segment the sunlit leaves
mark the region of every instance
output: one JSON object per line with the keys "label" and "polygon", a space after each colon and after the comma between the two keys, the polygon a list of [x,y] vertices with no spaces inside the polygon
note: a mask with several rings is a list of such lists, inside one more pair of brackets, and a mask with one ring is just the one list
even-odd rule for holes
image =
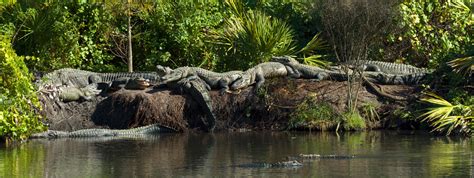
{"label": "sunlit leaves", "polygon": [[38,112],[40,107],[35,91],[30,81],[30,75],[23,61],[23,57],[17,56],[11,47],[10,39],[11,33],[7,34],[1,33],[0,36],[0,111],[0,137],[6,137],[12,139],[25,139],[33,132],[38,131],[43,129],[42,125],[39,121],[40,116]]}
{"label": "sunlit leaves", "polygon": [[[471,2],[460,0],[451,0],[449,1],[406,1],[400,5],[401,19],[400,23],[405,29],[403,33],[399,34],[398,38],[408,40],[411,45],[410,47],[411,55],[404,56],[410,60],[426,60],[420,62],[427,63],[435,67],[444,62],[453,54],[463,54],[472,43],[474,39],[473,33],[474,17],[471,8],[473,4],[465,4]],[[419,61],[414,62],[420,63]]]}
{"label": "sunlit leaves", "polygon": [[453,69],[455,72],[465,74],[463,75],[468,75],[473,73],[474,71],[474,56],[468,56],[470,57],[459,58],[448,62],[448,66],[449,64]]}
{"label": "sunlit leaves", "polygon": [[469,135],[472,134],[474,118],[473,108],[474,106],[467,106],[460,104],[454,105],[441,97],[433,93],[427,92],[421,101],[430,105],[431,106],[425,110],[427,111],[419,116],[423,120],[421,121],[427,122],[433,127],[433,131],[444,132],[449,136],[454,130],[456,133],[467,134]]}

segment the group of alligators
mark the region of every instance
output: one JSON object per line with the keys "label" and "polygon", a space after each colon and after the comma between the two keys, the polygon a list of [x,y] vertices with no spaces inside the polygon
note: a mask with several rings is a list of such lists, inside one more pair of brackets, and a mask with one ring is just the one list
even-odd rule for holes
{"label": "group of alligators", "polygon": [[[203,109],[206,113],[206,117],[203,121],[210,132],[215,129],[216,118],[213,112],[212,101],[209,94],[209,90],[220,90],[220,94],[231,93],[238,93],[243,89],[252,85],[257,89],[262,86],[266,78],[281,77],[312,79],[316,81],[329,79],[339,81],[347,81],[347,76],[358,71],[353,69],[363,69],[362,77],[366,81],[372,83],[402,85],[410,85],[419,84],[429,72],[425,69],[403,64],[375,61],[368,61],[348,62],[347,65],[335,66],[325,69],[319,67],[302,64],[293,58],[288,56],[273,57],[271,61],[262,63],[245,71],[232,71],[221,73],[211,71],[197,67],[179,67],[175,69],[158,65],[155,72],[123,73],[98,73],[87,71],[67,68],[54,71],[45,75],[41,81],[37,84],[41,92],[53,99],[58,99],[64,102],[83,100],[88,100],[97,95],[124,89],[135,90],[142,90],[151,86],[158,87],[167,87],[190,95]],[[121,132],[101,130],[88,129],[83,131],[67,133],[60,132],[40,133],[36,135],[51,135],[55,137],[61,137],[100,136],[111,136],[120,135]],[[154,125],[143,129],[156,130]],[[124,131],[125,134],[135,133],[136,129],[131,132]],[[139,133],[149,133],[144,131]]]}

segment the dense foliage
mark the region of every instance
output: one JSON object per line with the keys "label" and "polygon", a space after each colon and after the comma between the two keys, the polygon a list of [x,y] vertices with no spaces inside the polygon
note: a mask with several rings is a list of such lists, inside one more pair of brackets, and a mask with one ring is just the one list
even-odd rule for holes
{"label": "dense foliage", "polygon": [[112,60],[112,56],[106,52],[109,45],[106,42],[106,34],[107,26],[106,22],[112,19],[109,13],[105,12],[101,5],[97,4],[80,4],[72,2],[41,3],[35,2],[29,3],[19,3],[6,7],[2,10],[0,23],[13,23],[15,32],[12,41],[13,46],[17,53],[21,55],[35,56],[39,60],[34,60],[26,61],[29,68],[44,71],[66,67],[70,67],[94,70],[100,70],[113,67],[109,61]]}
{"label": "dense foliage", "polygon": [[399,7],[400,14],[399,25],[402,30],[389,36],[388,40],[393,46],[397,46],[394,51],[389,51],[393,53],[391,57],[401,61],[407,61],[411,63],[425,66],[436,67],[443,64],[454,57],[458,57],[464,55],[470,50],[472,50],[472,45],[474,38],[474,16],[472,12],[472,6],[469,1],[457,0],[445,1],[431,0],[425,1],[404,1]]}
{"label": "dense foliage", "polygon": [[14,51],[11,47],[10,39],[9,37],[13,34],[4,34],[5,30],[0,36],[0,137],[8,139],[26,139],[31,133],[42,130],[43,126],[39,121],[40,117],[38,113],[40,109],[40,105],[34,88],[31,82],[31,77],[25,64],[24,63],[24,58],[16,55]]}

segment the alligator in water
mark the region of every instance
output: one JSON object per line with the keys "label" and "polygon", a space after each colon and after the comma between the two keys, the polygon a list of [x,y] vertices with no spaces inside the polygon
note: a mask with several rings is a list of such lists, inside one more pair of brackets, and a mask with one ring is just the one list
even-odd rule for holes
{"label": "alligator in water", "polygon": [[303,166],[303,164],[296,160],[289,160],[291,161],[286,161],[271,163],[255,163],[241,164],[236,166],[236,167],[247,168],[298,168]]}
{"label": "alligator in water", "polygon": [[29,138],[71,138],[92,137],[114,137],[125,136],[123,137],[129,136],[150,135],[154,135],[162,133],[171,133],[176,131],[170,128],[164,127],[157,124],[153,124],[151,125],[135,128],[121,130],[107,129],[88,129],[80,130],[69,132],[62,131],[50,130],[44,132],[32,134]]}
{"label": "alligator in water", "polygon": [[357,156],[351,155],[328,155],[312,154],[300,154],[296,157],[302,159],[352,159],[356,157]]}

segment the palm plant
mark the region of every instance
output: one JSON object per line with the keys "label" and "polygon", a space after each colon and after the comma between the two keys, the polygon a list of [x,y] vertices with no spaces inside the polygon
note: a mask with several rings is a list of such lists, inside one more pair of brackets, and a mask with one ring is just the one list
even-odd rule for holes
{"label": "palm plant", "polygon": [[[290,54],[294,49],[293,44],[293,32],[286,23],[277,19],[271,19],[270,17],[259,11],[250,11],[246,13],[239,12],[235,14],[237,15],[226,20],[224,30],[220,31],[216,34],[215,43],[225,48],[225,55],[230,57],[228,62],[233,67],[246,68],[258,63],[268,61],[272,55],[281,55]],[[249,63],[245,63],[240,59],[250,59]]]}
{"label": "palm plant", "polygon": [[427,122],[433,127],[432,131],[445,132],[448,136],[454,131],[459,133],[468,135],[472,134],[472,130],[474,129],[474,106],[467,106],[460,104],[454,105],[441,97],[433,93],[427,92],[421,100],[423,102],[432,105],[432,107],[427,108],[425,113],[421,114],[418,118],[423,118],[422,121]]}
{"label": "palm plant", "polygon": [[[233,15],[225,21],[225,25],[223,30],[217,31],[212,35],[214,43],[218,46],[219,50],[224,51],[222,55],[226,57],[222,63],[230,66],[223,66],[221,70],[238,68],[243,69],[247,68],[259,63],[268,61],[272,56],[291,55],[302,55],[306,64],[322,65],[326,64],[319,59],[323,56],[314,54],[315,49],[321,48],[324,43],[321,39],[318,34],[303,48],[299,51],[295,51],[296,45],[294,42],[294,34],[291,28],[283,21],[276,18],[273,18],[258,10],[246,10],[243,4],[240,0],[225,0]],[[248,61],[242,61],[243,58]]]}
{"label": "palm plant", "polygon": [[330,63],[324,60],[322,60],[323,55],[321,55],[317,54],[316,50],[319,50],[324,49],[328,47],[324,40],[320,37],[321,33],[318,33],[313,37],[311,41],[310,41],[300,50],[295,53],[295,55],[302,55],[303,57],[303,62],[308,65],[320,66],[327,67]]}

